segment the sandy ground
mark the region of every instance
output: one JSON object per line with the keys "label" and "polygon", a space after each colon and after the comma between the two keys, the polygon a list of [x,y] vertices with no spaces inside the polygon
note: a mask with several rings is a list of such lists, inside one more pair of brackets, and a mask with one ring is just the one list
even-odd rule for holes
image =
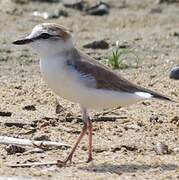
{"label": "sandy ground", "polygon": [[[139,84],[170,96],[175,100],[179,100],[179,81],[169,80],[169,73],[171,68],[179,63],[179,39],[176,35],[179,31],[179,4],[157,4],[155,0],[126,0],[124,7],[122,1],[116,0],[106,1],[111,5],[110,14],[106,16],[99,17],[84,15],[79,11],[71,9],[66,9],[70,16],[51,20],[44,20],[40,18],[35,18],[31,15],[33,11],[51,11],[61,5],[56,3],[46,3],[32,2],[22,5],[18,5],[10,1],[0,0],[0,7],[0,81],[0,112],[12,112],[11,117],[6,117],[0,116],[0,135],[33,139],[34,136],[46,135],[53,141],[63,140],[65,142],[72,145],[80,132],[82,125],[76,118],[80,113],[78,105],[68,102],[58,97],[50,90],[42,79],[39,70],[39,62],[37,56],[27,47],[17,47],[12,45],[11,42],[19,37],[23,36],[30,32],[33,26],[39,23],[46,22],[56,22],[70,29],[73,33],[76,45],[91,56],[101,60],[109,53],[110,49],[104,50],[83,49],[83,45],[95,40],[106,39],[111,48],[117,39],[121,44],[127,43],[131,49],[136,52],[140,59],[140,66],[137,68],[128,68],[119,72],[125,77]],[[87,135],[75,153],[73,166],[58,169],[56,166],[49,167],[11,168],[6,165],[6,163],[20,163],[53,161],[59,159],[64,159],[70,150],[65,148],[48,150],[42,153],[19,153],[11,155],[7,155],[4,144],[0,146],[0,179],[6,179],[10,176],[19,179],[111,179],[135,179],[139,180],[148,179],[179,179],[179,139],[178,135],[179,127],[179,104],[155,100],[148,100],[126,108],[122,108],[106,115],[117,117],[114,121],[93,121],[94,131],[93,135],[94,147],[94,161],[90,163],[86,163],[87,155]],[[163,142],[169,147],[170,153],[162,155],[157,155],[153,147],[157,142]],[[34,123],[37,126],[33,128],[29,125],[23,127],[7,126],[4,122],[21,122],[29,124]],[[64,108],[62,112],[57,115],[56,110],[57,102]],[[36,106],[34,111],[23,109],[29,105]],[[66,118],[70,114],[74,117],[70,120]]]}

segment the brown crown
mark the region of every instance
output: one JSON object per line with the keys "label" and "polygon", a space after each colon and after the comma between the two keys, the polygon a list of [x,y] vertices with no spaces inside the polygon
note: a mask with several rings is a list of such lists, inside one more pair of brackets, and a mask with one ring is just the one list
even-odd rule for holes
{"label": "brown crown", "polygon": [[71,36],[70,32],[65,28],[64,27],[54,23],[43,23],[45,24],[41,24],[42,28],[48,32],[49,32],[62,38],[65,40],[69,39]]}

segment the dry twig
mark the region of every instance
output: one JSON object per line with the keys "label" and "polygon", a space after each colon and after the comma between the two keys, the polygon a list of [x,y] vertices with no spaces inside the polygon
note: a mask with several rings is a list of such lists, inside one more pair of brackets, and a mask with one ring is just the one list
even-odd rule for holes
{"label": "dry twig", "polygon": [[57,161],[53,161],[55,162],[37,162],[29,163],[15,164],[13,163],[11,164],[7,163],[9,164],[5,164],[10,167],[28,167],[37,166],[52,165],[57,165],[58,164]]}
{"label": "dry twig", "polygon": [[44,147],[48,147],[52,146],[59,147],[65,146],[63,147],[69,147],[71,146],[61,142],[43,141],[35,141],[27,139],[22,139],[10,137],[4,136],[0,136],[0,144],[7,144],[5,145],[9,144],[20,145],[25,146],[29,146]]}

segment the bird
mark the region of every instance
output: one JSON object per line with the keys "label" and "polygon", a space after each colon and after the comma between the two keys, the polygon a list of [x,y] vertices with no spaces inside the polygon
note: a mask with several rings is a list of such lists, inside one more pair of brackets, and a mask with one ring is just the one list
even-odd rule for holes
{"label": "bird", "polygon": [[34,52],[40,57],[40,69],[42,76],[51,89],[59,96],[72,102],[79,104],[81,108],[82,117],[84,125],[80,134],[70,153],[65,160],[58,160],[58,163],[63,166],[71,164],[74,153],[84,135],[88,132],[88,157],[87,162],[93,161],[92,148],[92,122],[88,113],[89,109],[101,110],[109,108],[120,107],[124,107],[138,102],[139,101],[153,98],[161,100],[173,101],[172,99],[162,94],[135,84],[126,79],[119,74],[115,72],[110,68],[95,60],[78,49],[74,44],[73,37],[69,30],[62,26],[54,23],[43,23],[35,26],[30,33],[24,38],[14,41],[13,44],[18,45],[24,45],[29,44]]}

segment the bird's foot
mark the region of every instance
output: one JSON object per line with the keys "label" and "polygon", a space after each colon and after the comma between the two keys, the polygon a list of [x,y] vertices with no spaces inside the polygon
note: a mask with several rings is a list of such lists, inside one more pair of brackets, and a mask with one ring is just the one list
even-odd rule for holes
{"label": "bird's foot", "polygon": [[92,161],[93,159],[91,155],[90,158],[89,156],[86,162],[88,163]]}
{"label": "bird's foot", "polygon": [[72,155],[69,155],[66,160],[62,161],[61,160],[57,160],[57,166],[59,167],[63,167],[70,166],[72,163]]}

